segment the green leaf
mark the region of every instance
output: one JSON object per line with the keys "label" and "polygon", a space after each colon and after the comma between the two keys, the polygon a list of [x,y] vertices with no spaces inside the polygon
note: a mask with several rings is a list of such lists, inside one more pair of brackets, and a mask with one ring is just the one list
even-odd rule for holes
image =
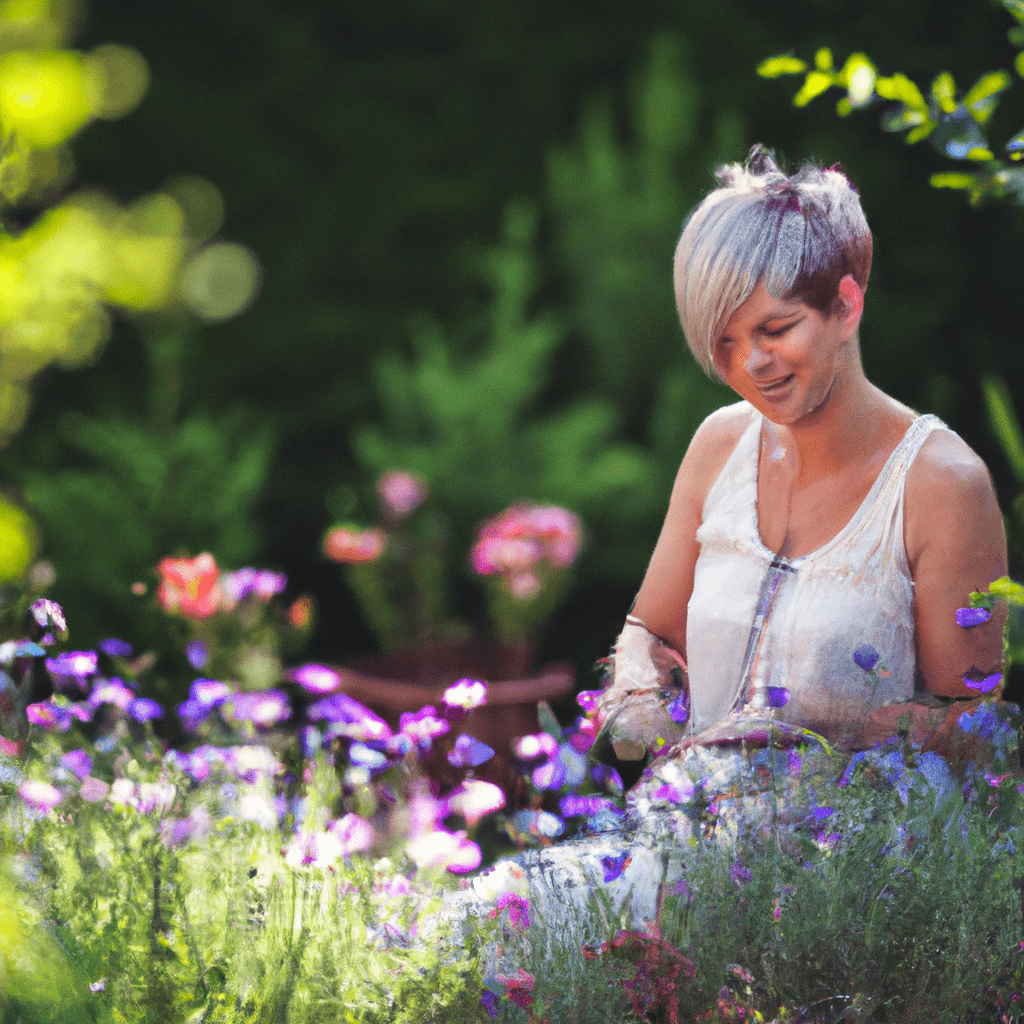
{"label": "green leaf", "polygon": [[1008,89],[1011,83],[1010,75],[1004,71],[996,71],[982,76],[971,88],[965,96],[963,102],[970,110],[976,121],[980,124],[986,123],[995,107],[999,94]]}
{"label": "green leaf", "polygon": [[952,75],[947,72],[941,72],[933,82],[931,88],[932,95],[944,113],[951,114],[956,111],[957,105],[955,97],[956,89],[955,82]]}
{"label": "green leaf", "polygon": [[1005,576],[991,583],[989,590],[991,593],[1003,598],[1010,603],[1020,605],[1024,605],[1024,586]]}
{"label": "green leaf", "polygon": [[930,180],[930,184],[936,188],[970,189],[974,186],[975,176],[969,174],[954,172],[932,174]]}
{"label": "green leaf", "polygon": [[1024,438],[1005,382],[996,376],[986,376],[982,383],[983,392],[988,410],[990,422],[1013,472],[1019,481],[1024,482]]}
{"label": "green leaf", "polygon": [[780,55],[765,60],[757,67],[757,73],[760,77],[769,78],[775,78],[785,74],[800,73],[807,69],[806,62],[790,55]]}
{"label": "green leaf", "polygon": [[1024,51],[1020,52],[1015,59],[1015,68],[1018,74],[1022,77],[1024,77]]}
{"label": "green leaf", "polygon": [[908,108],[926,117],[928,113],[928,105],[918,86],[910,79],[901,72],[888,77],[879,77],[875,83],[875,90],[881,98],[900,101]]}
{"label": "green leaf", "polygon": [[811,100],[825,91],[835,82],[835,76],[818,71],[811,71],[807,75],[804,85],[794,98],[793,102],[795,106],[800,107],[807,105]]}
{"label": "green leaf", "polygon": [[815,65],[818,70],[824,72],[831,72],[834,66],[832,52],[827,48],[820,48],[815,55]]}
{"label": "green leaf", "polygon": [[545,701],[538,702],[538,718],[543,732],[547,734],[559,742],[563,740],[563,731],[549,704]]}
{"label": "green leaf", "polygon": [[908,145],[927,137],[931,133],[935,126],[935,122],[929,121],[915,128],[909,132],[906,141]]}
{"label": "green leaf", "polygon": [[994,155],[990,149],[976,146],[965,154],[964,159],[980,161],[986,161],[994,159]]}

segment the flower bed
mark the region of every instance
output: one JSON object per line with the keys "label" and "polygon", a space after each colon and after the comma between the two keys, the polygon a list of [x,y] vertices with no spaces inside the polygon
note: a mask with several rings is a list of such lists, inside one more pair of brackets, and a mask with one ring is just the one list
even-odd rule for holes
{"label": "flower bed", "polygon": [[[1022,795],[1015,730],[990,702],[961,717],[958,728],[990,750],[983,765],[956,764],[894,740],[852,760],[828,793],[805,791],[801,829],[768,821],[754,834],[722,839],[713,799],[702,809],[702,829],[681,853],[684,875],[663,891],[654,921],[620,919],[598,884],[586,914],[553,914],[521,891],[497,892],[490,911],[469,922],[452,921],[444,897],[470,870],[517,849],[550,843],[622,813],[622,785],[615,772],[588,759],[594,726],[585,714],[566,730],[541,705],[541,732],[517,738],[512,749],[523,780],[518,800],[474,775],[492,751],[469,732],[452,735],[486,701],[487,683],[467,679],[446,689],[437,704],[403,716],[397,729],[331,685],[330,669],[307,665],[288,671],[276,687],[247,692],[201,677],[177,710],[187,742],[171,748],[155,732],[172,714],[143,692],[137,677],[147,664],[120,640],[93,652],[58,651],[65,628],[58,607],[39,600],[28,611],[29,636],[1,644],[3,737],[0,741],[0,1006],[5,1021],[230,1022],[611,1021],[1019,1021],[1024,962]],[[464,778],[446,792],[432,789],[418,766],[438,749]],[[623,872],[629,853],[606,859],[605,882]],[[43,676],[56,692],[36,700]]]}

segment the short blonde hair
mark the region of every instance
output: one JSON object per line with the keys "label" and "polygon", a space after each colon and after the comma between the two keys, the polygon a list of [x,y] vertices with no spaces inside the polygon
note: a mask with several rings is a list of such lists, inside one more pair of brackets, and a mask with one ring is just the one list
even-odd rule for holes
{"label": "short blonde hair", "polygon": [[872,255],[872,238],[856,191],[838,165],[827,170],[808,162],[792,175],[785,174],[776,163],[773,153],[755,144],[745,164],[724,164],[715,174],[721,184],[689,214],[676,251],[675,277],[677,306],[684,335],[695,358],[709,376],[715,376],[711,349],[728,320],[761,281],[774,298],[803,302],[827,316],[838,310],[838,282],[849,273],[862,290],[866,290]]}

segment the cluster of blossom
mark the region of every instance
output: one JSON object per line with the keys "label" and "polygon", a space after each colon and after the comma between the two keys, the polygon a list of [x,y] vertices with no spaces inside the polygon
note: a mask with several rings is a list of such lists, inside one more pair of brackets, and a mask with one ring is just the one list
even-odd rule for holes
{"label": "cluster of blossom", "polygon": [[230,573],[223,573],[211,553],[205,552],[192,558],[163,558],[157,566],[160,579],[157,591],[157,599],[163,611],[179,614],[188,619],[201,620],[223,612],[230,613],[247,600],[263,604],[284,591],[288,580],[283,574],[250,568],[246,568]]}
{"label": "cluster of blossom", "polygon": [[472,565],[478,575],[498,575],[513,596],[525,601],[534,598],[542,589],[544,572],[551,569],[565,569],[574,562],[579,552],[582,534],[580,522],[574,514],[561,507],[523,503],[512,506],[487,521],[481,526],[471,553]]}

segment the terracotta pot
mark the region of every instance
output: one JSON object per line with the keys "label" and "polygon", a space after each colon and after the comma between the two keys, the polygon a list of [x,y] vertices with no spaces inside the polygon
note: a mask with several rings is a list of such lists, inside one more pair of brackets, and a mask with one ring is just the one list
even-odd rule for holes
{"label": "terracotta pot", "polygon": [[423,759],[423,768],[445,791],[465,778],[465,769],[451,767],[445,758],[456,736],[465,731],[495,749],[495,756],[474,770],[474,776],[494,781],[511,795],[515,784],[514,761],[511,744],[514,737],[539,731],[537,708],[538,701],[556,701],[572,693],[575,681],[574,667],[567,663],[552,663],[535,672],[530,671],[531,653],[528,647],[505,648],[471,639],[455,645],[428,645],[354,659],[342,672],[342,690],[375,711],[397,730],[403,712],[415,712],[427,704],[440,708],[442,695],[448,686],[464,677],[488,682],[487,704],[472,711],[466,719],[453,725],[450,733],[438,739],[430,756]]}

